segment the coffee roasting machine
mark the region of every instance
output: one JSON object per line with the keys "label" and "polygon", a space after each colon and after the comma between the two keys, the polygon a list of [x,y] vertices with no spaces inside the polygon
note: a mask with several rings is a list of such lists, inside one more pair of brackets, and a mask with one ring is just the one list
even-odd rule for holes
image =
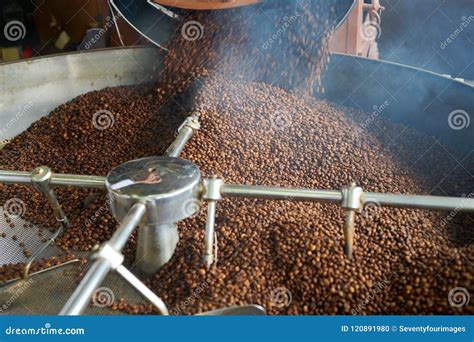
{"label": "coffee roasting machine", "polygon": [[[107,191],[113,216],[121,223],[111,238],[89,254],[90,266],[77,287],[60,295],[50,295],[62,308],[60,315],[73,315],[94,312],[89,306],[94,293],[112,273],[117,275],[154,306],[163,315],[169,314],[166,303],[154,293],[133,273],[124,266],[122,250],[134,230],[138,230],[137,252],[138,272],[141,277],[153,275],[173,256],[179,237],[176,223],[194,215],[203,207],[207,208],[206,230],[202,260],[207,267],[212,267],[218,255],[215,245],[216,211],[222,198],[252,198],[329,203],[340,206],[345,215],[344,234],[344,249],[349,260],[357,251],[354,246],[355,216],[368,205],[430,210],[474,212],[474,198],[414,195],[367,192],[354,182],[341,189],[311,189],[233,184],[217,177],[203,178],[197,165],[179,157],[188,142],[200,129],[200,118],[198,113],[191,113],[177,130],[176,138],[164,155],[129,161],[112,169],[107,176],[58,174],[44,166],[28,171],[0,171],[0,183],[31,185],[46,197],[61,227],[44,243],[37,245],[36,253],[26,259],[19,259],[15,250],[2,258],[2,263],[24,261],[29,265],[40,256],[48,255],[56,238],[70,226],[55,193],[55,188],[64,187],[98,188]],[[166,52],[151,48],[108,49],[107,50],[42,58],[26,62],[11,63],[0,66],[0,78],[15,77],[17,92],[6,91],[6,82],[0,82],[0,93],[8,98],[1,112],[2,121],[8,122],[15,118],[15,126],[8,132],[3,131],[0,140],[7,140],[27,129],[29,125],[61,103],[90,90],[118,85],[116,80],[111,81],[108,74],[120,75],[120,85],[134,85],[150,75]],[[335,53],[325,76],[329,86],[325,95],[327,99],[340,104],[355,88],[359,106],[370,111],[385,90],[372,86],[359,90],[356,86],[367,70],[377,68],[377,77],[383,77],[388,89],[399,89],[399,101],[380,114],[412,126],[468,151],[472,150],[473,126],[461,131],[443,129],[448,114],[460,108],[474,112],[474,88],[462,82],[421,70],[395,64]],[[31,274],[27,265],[23,278],[4,284],[1,289],[0,297],[10,294],[13,287],[32,279],[38,279],[27,291],[48,291],[40,285],[50,271],[56,275],[61,266]],[[208,4],[213,8],[246,5],[257,1],[180,1],[187,8]],[[37,110],[18,117],[14,109],[32,94],[40,101]],[[239,308],[211,312],[207,314],[263,314],[263,309],[256,304]],[[427,100],[413,92],[413,88],[421,88],[438,95],[436,110]],[[59,76],[46,85],[43,72],[54,66]],[[381,8],[375,0],[369,11],[372,19]],[[158,0],[158,7],[176,5],[178,1]],[[362,54],[375,56],[372,45]],[[32,300],[33,295],[24,295],[21,300]],[[354,48],[358,52],[362,46],[355,43]],[[431,120],[422,119],[429,112]],[[124,11],[116,1],[116,9]],[[347,8],[341,18],[347,18]],[[19,304],[17,314],[22,310]],[[172,12],[165,14],[172,17]]]}

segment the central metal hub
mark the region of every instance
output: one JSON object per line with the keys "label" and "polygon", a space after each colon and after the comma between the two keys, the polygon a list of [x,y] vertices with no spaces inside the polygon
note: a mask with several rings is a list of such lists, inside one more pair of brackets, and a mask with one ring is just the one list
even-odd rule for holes
{"label": "central metal hub", "polygon": [[200,171],[196,165],[186,160],[170,157],[150,157],[127,162],[113,169],[106,178],[106,186],[109,196],[111,210],[115,218],[120,221],[124,219],[132,206],[138,202],[144,203],[147,209],[138,232],[136,262],[139,270],[146,275],[152,275],[173,256],[179,237],[176,222],[191,216],[200,209],[203,189]]}

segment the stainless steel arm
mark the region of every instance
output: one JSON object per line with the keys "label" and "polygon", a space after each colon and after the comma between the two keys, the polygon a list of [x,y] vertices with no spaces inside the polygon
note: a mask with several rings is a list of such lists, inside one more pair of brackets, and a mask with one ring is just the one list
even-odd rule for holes
{"label": "stainless steel arm", "polygon": [[196,131],[200,129],[199,117],[199,113],[194,113],[188,117],[179,128],[177,137],[175,139],[165,152],[165,155],[171,157],[179,157],[184,148],[186,144],[192,137]]}
{"label": "stainless steel arm", "polygon": [[[108,242],[103,245],[96,260],[78,286],[61,311],[59,315],[80,315],[85,309],[89,303],[95,290],[103,281],[108,273],[112,270],[120,266],[123,260],[123,256],[119,252],[125,245],[129,237],[137,226],[144,215],[147,207],[141,203],[136,203],[130,210],[128,214],[119,227]],[[101,256],[100,252],[105,252]],[[106,258],[105,254],[109,253]]]}
{"label": "stainless steel arm", "polygon": [[[369,192],[365,192],[353,182],[349,186],[345,187],[340,191],[334,190],[312,190],[258,186],[240,185],[222,185],[220,189],[222,197],[244,197],[281,200],[325,202],[339,203],[345,211],[344,236],[345,241],[344,250],[348,258],[352,259],[354,241],[355,219],[356,211],[362,209],[367,203],[374,203],[379,206],[451,211],[455,210],[459,211],[474,212],[474,199],[472,196],[466,197],[450,197],[392,194],[388,194]],[[206,233],[206,251],[208,251],[208,245],[212,238]],[[213,227],[213,219],[206,227]],[[213,215],[211,206],[208,220]]]}
{"label": "stainless steel arm", "polygon": [[[369,192],[363,192],[359,195],[360,199],[359,209],[368,203],[376,203],[382,206],[405,208],[425,209],[451,211],[449,210],[470,211],[474,211],[474,198],[466,197],[452,197],[420,195],[389,194]],[[232,185],[224,184],[221,189],[221,193],[223,197],[245,197],[279,200],[305,201],[324,202],[342,203],[344,195],[342,190],[313,190],[273,187],[242,185]]]}
{"label": "stainless steel arm", "polygon": [[138,291],[146,298],[157,308],[161,315],[169,315],[169,312],[164,302],[154,293],[147,287],[132,273],[125,267],[122,265],[115,270],[125,279]]}
{"label": "stainless steel arm", "polygon": [[368,203],[376,203],[383,206],[406,208],[426,209],[448,211],[455,210],[474,212],[474,198],[464,197],[455,197],[433,196],[412,195],[392,194],[365,192],[361,195],[362,206]]}
{"label": "stainless steel arm", "polygon": [[224,184],[221,189],[221,193],[223,197],[246,197],[267,199],[280,200],[308,201],[319,202],[329,202],[340,203],[343,197],[341,191],[337,190],[313,190],[276,187],[242,185],[232,185]]}
{"label": "stainless steel arm", "polygon": [[[70,186],[79,187],[92,188],[105,189],[105,177],[93,176],[88,176],[65,174],[52,174],[50,182],[50,185],[54,187]],[[0,170],[0,183],[11,184],[31,184],[31,173],[29,172]]]}

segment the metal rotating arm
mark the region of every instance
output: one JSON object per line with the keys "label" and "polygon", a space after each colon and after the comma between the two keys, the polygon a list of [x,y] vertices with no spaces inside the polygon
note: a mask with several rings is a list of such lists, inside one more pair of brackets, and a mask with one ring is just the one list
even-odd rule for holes
{"label": "metal rotating arm", "polygon": [[78,315],[83,312],[89,303],[94,293],[111,270],[115,270],[157,307],[161,314],[168,315],[168,310],[162,300],[151,291],[137,278],[122,265],[124,257],[120,252],[123,248],[131,235],[145,214],[146,210],[145,204],[141,203],[136,203],[130,210],[128,214],[110,240],[103,244],[95,256],[95,260],[87,273],[66,304],[61,311],[59,315]]}
{"label": "metal rotating arm", "polygon": [[[92,188],[105,189],[105,177],[93,176],[89,176],[66,174],[56,174],[52,173],[49,184],[53,187],[66,187],[70,186],[88,188]],[[11,184],[32,184],[31,173],[29,172],[0,170],[0,183]]]}
{"label": "metal rotating arm", "polygon": [[[433,210],[474,212],[474,198],[466,197],[449,197],[422,195],[387,194],[381,193],[365,192],[354,183],[340,190],[317,190],[261,186],[224,184],[216,178],[205,181],[207,193],[203,198],[209,201],[208,214],[208,220],[206,228],[205,260],[209,260],[212,238],[214,231],[214,222],[215,208],[211,202],[222,197],[235,197],[256,198],[274,200],[304,201],[339,204],[345,211],[344,237],[345,241],[344,250],[349,259],[352,259],[355,221],[356,212],[361,210],[368,204],[372,203],[379,207],[385,206],[390,207],[424,209]],[[220,197],[215,194],[217,188],[219,189]]]}
{"label": "metal rotating arm", "polygon": [[171,157],[179,157],[184,148],[186,144],[200,128],[199,113],[193,113],[187,118],[179,128],[177,137],[175,139],[165,152],[165,155]]}

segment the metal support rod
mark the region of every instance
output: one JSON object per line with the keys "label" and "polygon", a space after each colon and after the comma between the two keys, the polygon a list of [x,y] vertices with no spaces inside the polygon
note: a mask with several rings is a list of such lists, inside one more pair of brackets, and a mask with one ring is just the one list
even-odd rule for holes
{"label": "metal support rod", "polygon": [[[114,268],[114,264],[113,260],[107,258],[99,257],[92,265],[85,276],[80,283],[61,311],[59,315],[78,315],[82,313],[90,302],[93,295],[98,286],[102,283],[108,273]],[[146,206],[142,203],[136,203],[131,209],[119,227],[115,232],[112,237],[101,249],[107,246],[116,253],[124,247],[129,237],[140,222],[146,211]]]}
{"label": "metal support rod", "polygon": [[50,189],[44,193],[50,205],[53,210],[53,213],[57,221],[66,228],[70,228],[70,224],[68,219],[57,198],[56,194],[55,194],[53,189]]}
{"label": "metal support rod", "polygon": [[343,229],[344,239],[344,252],[349,260],[352,260],[354,240],[355,220],[356,209],[358,211],[361,207],[361,197],[363,192],[362,188],[357,186],[355,182],[351,182],[347,187],[343,187],[342,191],[343,199],[341,205],[344,210],[345,208],[345,220]]}
{"label": "metal support rod", "polygon": [[25,267],[23,271],[23,278],[26,279],[29,277],[29,273],[32,265],[35,260],[43,253],[46,248],[54,243],[57,237],[61,235],[64,231],[65,227],[63,222],[61,225],[51,237],[37,250],[29,257],[25,264]]}
{"label": "metal support rod", "polygon": [[348,259],[350,260],[352,259],[353,251],[354,238],[355,222],[355,210],[349,209],[345,211],[345,215],[344,236],[344,251]]}
{"label": "metal support rod", "polygon": [[172,143],[168,148],[165,153],[166,156],[173,157],[179,157],[185,146],[188,141],[192,138],[196,131],[200,129],[199,117],[199,113],[194,113],[188,117],[183,123],[178,130],[178,135]]}
{"label": "metal support rod", "polygon": [[426,209],[448,211],[454,210],[474,212],[474,198],[470,197],[455,197],[412,195],[390,194],[364,192],[361,197],[362,205],[369,203],[375,203],[381,206],[404,208]]}
{"label": "metal support rod", "polygon": [[308,201],[321,202],[329,202],[340,203],[342,200],[342,192],[338,190],[314,190],[290,188],[241,185],[230,185],[224,184],[221,189],[221,193],[223,197],[247,197],[267,199],[280,200]]}
{"label": "metal support rod", "polygon": [[205,250],[203,256],[203,260],[207,267],[209,268],[212,264],[214,260],[214,250],[213,252],[214,247],[215,225],[216,201],[211,200],[208,201],[207,216],[206,224],[205,243]]}
{"label": "metal support rod", "polygon": [[[447,197],[441,196],[419,195],[386,194],[382,193],[362,192],[360,196],[361,200],[360,207],[368,203],[375,203],[384,206],[406,208],[424,209],[450,211],[450,210],[469,211],[474,211],[474,198],[468,197]],[[342,191],[336,190],[315,190],[272,187],[244,185],[232,185],[224,184],[221,189],[221,193],[223,197],[244,197],[281,200],[306,201],[342,203],[343,197]]]}
{"label": "metal support rod", "polygon": [[209,268],[212,264],[212,263],[217,261],[217,242],[215,228],[215,219],[217,202],[222,199],[222,191],[224,184],[223,180],[214,175],[211,178],[204,180],[205,192],[203,198],[208,202],[205,237],[205,244],[203,256],[203,263]]}
{"label": "metal support rod", "polygon": [[74,292],[60,312],[59,315],[81,315],[89,304],[94,293],[103,281],[111,269],[111,262],[106,259],[100,259],[94,262]]}
{"label": "metal support rod", "polygon": [[70,227],[70,223],[61,206],[54,191],[51,186],[52,171],[47,167],[41,166],[36,168],[31,172],[30,177],[31,182],[35,188],[35,189],[44,194],[53,210],[54,215],[56,219],[60,224],[60,226],[47,242],[49,243],[44,243],[27,261],[23,273],[23,278],[28,278],[29,272],[32,264],[43,252],[50,244],[54,243],[56,238],[61,235],[64,231]]}
{"label": "metal support rod", "polygon": [[161,315],[169,315],[167,307],[163,301],[154,293],[146,286],[132,273],[125,267],[122,265],[117,267],[116,271],[126,280],[138,291],[147,299],[157,308]]}
{"label": "metal support rod", "polygon": [[[451,211],[452,210],[474,212],[474,199],[472,196],[466,197],[450,197],[432,196],[389,194],[367,192],[363,192],[362,188],[358,187],[352,182],[349,186],[345,187],[340,191],[328,190],[316,190],[270,187],[260,186],[238,185],[221,185],[220,190],[222,197],[245,197],[278,200],[325,202],[339,203],[345,211],[344,236],[344,251],[348,258],[352,260],[354,242],[355,220],[356,211],[359,210],[369,203],[374,203],[379,206]],[[208,240],[209,236],[206,234],[206,252],[207,254]]]}
{"label": "metal support rod", "polygon": [[[54,187],[63,187],[72,186],[77,187],[92,188],[105,189],[105,177],[93,176],[89,176],[66,174],[52,174],[50,182],[50,185]],[[0,170],[0,183],[11,184],[31,184],[31,173],[29,172]]]}

